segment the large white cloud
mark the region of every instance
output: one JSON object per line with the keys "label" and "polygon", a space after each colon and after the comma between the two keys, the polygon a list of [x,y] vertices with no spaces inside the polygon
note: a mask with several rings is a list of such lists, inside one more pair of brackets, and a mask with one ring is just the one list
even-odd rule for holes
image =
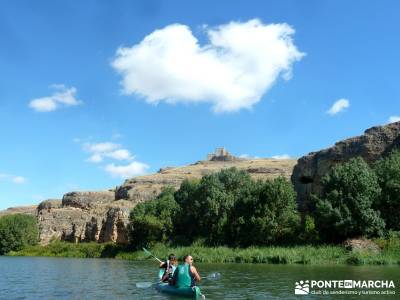
{"label": "large white cloud", "polygon": [[331,107],[327,112],[328,114],[333,115],[334,115],[342,111],[350,106],[350,104],[349,100],[343,98],[338,100],[337,100]]}
{"label": "large white cloud", "polygon": [[55,110],[63,106],[73,106],[78,105],[83,103],[75,97],[77,91],[75,87],[68,88],[61,84],[57,84],[50,87],[55,90],[51,96],[44,97],[31,100],[28,106],[38,112],[50,112]]}
{"label": "large white cloud", "polygon": [[116,177],[120,177],[118,178],[124,179],[145,174],[149,167],[147,164],[136,161],[133,162],[127,165],[115,165],[114,163],[108,164],[105,168],[106,172],[108,172],[111,176]]}
{"label": "large white cloud", "polygon": [[144,38],[140,43],[130,47],[122,47],[118,49],[112,65],[122,76],[122,85],[124,93],[140,95],[149,103],[157,103],[164,100],[169,103],[182,102],[211,102],[215,112],[235,111],[245,108],[251,108],[269,90],[280,75],[287,80],[291,77],[293,63],[301,59],[304,55],[295,46],[292,39],[295,30],[287,24],[263,24],[259,19],[254,19],[247,22],[235,22],[215,27],[204,27],[209,40],[209,44],[201,45],[188,27],[181,24],[173,24],[153,32]]}

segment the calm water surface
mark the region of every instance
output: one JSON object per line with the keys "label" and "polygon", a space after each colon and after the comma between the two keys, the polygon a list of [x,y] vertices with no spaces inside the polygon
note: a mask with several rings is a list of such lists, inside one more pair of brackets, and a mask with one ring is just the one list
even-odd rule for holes
{"label": "calm water surface", "polygon": [[[224,264],[197,264],[198,269],[203,276],[217,271],[221,273],[221,279],[217,281],[205,281],[201,284],[202,292],[210,299],[365,299],[400,299],[400,266],[360,266],[356,267],[346,266],[316,266],[280,265]],[[150,261],[142,262],[123,261],[108,259],[43,258],[39,257],[0,257],[0,299],[178,299],[158,293],[154,288],[141,289],[136,287],[136,282],[154,282],[158,264]],[[352,295],[334,296],[329,295],[319,296],[315,295],[301,296],[294,296],[294,286],[296,281],[305,279],[326,280],[342,280],[346,279],[363,280],[394,280],[396,287],[396,296],[356,296]]]}

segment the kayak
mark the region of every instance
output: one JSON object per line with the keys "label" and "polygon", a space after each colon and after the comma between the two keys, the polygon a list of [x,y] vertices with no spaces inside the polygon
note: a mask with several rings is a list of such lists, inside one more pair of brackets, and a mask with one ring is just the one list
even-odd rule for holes
{"label": "kayak", "polygon": [[[161,292],[166,294],[175,295],[188,298],[201,299],[205,299],[205,298],[202,294],[199,287],[193,286],[195,287],[190,287],[178,288],[174,286],[172,286],[165,282],[158,282],[156,286],[156,289]],[[161,279],[164,272],[163,270],[160,270],[158,275],[159,279]]]}
{"label": "kayak", "polygon": [[158,284],[157,282],[156,288],[157,290],[163,293],[185,297],[187,297],[197,299],[202,299],[202,294],[199,287],[196,286],[192,287],[185,287],[179,288],[172,286],[167,283],[163,283],[159,282]]}

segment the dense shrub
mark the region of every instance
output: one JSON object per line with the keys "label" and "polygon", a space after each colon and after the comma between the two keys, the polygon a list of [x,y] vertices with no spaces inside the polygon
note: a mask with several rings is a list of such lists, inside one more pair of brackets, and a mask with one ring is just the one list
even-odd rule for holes
{"label": "dense shrub", "polygon": [[265,182],[252,180],[247,172],[231,168],[209,175],[204,176],[200,181],[183,181],[178,191],[174,192],[170,189],[163,192],[157,199],[137,205],[131,213],[132,237],[133,243],[137,246],[149,245],[155,242],[173,242],[180,245],[191,244],[196,241],[206,245],[231,245],[235,246],[262,245],[274,243],[280,243],[292,239],[299,226],[299,219],[295,201],[295,193],[291,184],[283,178]]}
{"label": "dense shrub", "polygon": [[130,215],[131,227],[131,238],[133,242],[137,247],[148,246],[156,242],[165,242],[169,240],[173,232],[173,225],[172,221],[176,213],[179,213],[179,207],[173,197],[174,189],[169,187],[162,191],[162,192],[156,199],[138,204],[132,211]]}
{"label": "dense shrub", "polygon": [[0,218],[0,255],[6,254],[10,251],[16,251],[20,250],[29,245],[37,244],[38,240],[38,232],[37,221],[34,216],[19,214],[15,214],[13,215],[7,215]]}
{"label": "dense shrub", "polygon": [[321,237],[326,241],[337,242],[345,239],[363,235],[368,237],[373,236],[382,235],[385,224],[381,218],[379,212],[373,209],[373,205],[379,197],[381,190],[378,184],[378,180],[375,174],[362,158],[355,158],[346,163],[335,166],[323,179],[322,183],[324,187],[321,197],[313,196],[315,207],[315,221]]}
{"label": "dense shrub", "polygon": [[256,182],[242,190],[240,196],[235,204],[230,217],[229,227],[231,236],[230,243],[235,246],[266,245],[286,243],[292,240],[299,227],[300,218],[296,208],[295,193],[292,184],[285,179],[280,177],[273,180],[269,180],[265,182]]}
{"label": "dense shrub", "polygon": [[181,206],[181,212],[176,221],[177,226],[176,234],[185,236],[189,242],[202,237],[206,238],[206,242],[211,245],[225,244],[227,235],[227,221],[230,213],[242,190],[246,188],[253,183],[248,173],[244,171],[240,171],[235,168],[229,168],[213,174],[204,176],[199,183],[193,183],[185,182],[175,196],[179,205]]}
{"label": "dense shrub", "polygon": [[382,190],[382,192],[376,204],[376,209],[380,211],[383,219],[385,220],[387,229],[392,230],[400,230],[400,159],[400,151],[398,150],[393,152],[387,157],[378,161],[375,166],[375,171],[378,178],[378,182]]}

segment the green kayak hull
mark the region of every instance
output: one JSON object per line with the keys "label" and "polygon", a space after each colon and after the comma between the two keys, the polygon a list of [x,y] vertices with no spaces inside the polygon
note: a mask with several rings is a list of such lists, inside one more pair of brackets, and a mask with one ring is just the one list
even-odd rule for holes
{"label": "green kayak hull", "polygon": [[156,287],[158,291],[162,292],[163,293],[185,297],[188,298],[199,299],[203,298],[199,287],[193,287],[177,288],[168,284],[169,283],[158,283]]}

